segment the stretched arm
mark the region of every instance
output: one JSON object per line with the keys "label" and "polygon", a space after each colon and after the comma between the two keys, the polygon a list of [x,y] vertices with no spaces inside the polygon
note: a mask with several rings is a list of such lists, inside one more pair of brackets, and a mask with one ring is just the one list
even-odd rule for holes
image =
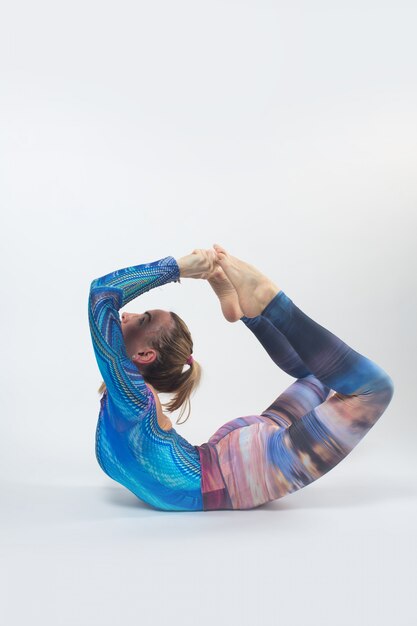
{"label": "stretched arm", "polygon": [[170,255],[159,260],[117,270],[91,281],[88,305],[89,324],[93,347],[99,369],[107,388],[109,399],[116,407],[118,412],[129,420],[137,417],[139,413],[145,411],[154,397],[136,366],[127,355],[118,310],[135,298],[151,289],[169,282],[180,282],[180,268],[175,258]]}

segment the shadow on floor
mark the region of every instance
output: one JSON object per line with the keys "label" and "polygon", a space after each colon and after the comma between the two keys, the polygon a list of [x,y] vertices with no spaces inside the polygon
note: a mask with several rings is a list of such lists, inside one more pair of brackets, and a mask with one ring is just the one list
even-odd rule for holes
{"label": "shadow on floor", "polygon": [[417,483],[410,478],[394,477],[390,478],[377,476],[372,478],[353,478],[346,484],[327,486],[316,482],[278,500],[267,503],[261,507],[265,510],[292,510],[315,509],[331,509],[359,507],[376,503],[389,502],[400,499],[409,500],[417,497]]}

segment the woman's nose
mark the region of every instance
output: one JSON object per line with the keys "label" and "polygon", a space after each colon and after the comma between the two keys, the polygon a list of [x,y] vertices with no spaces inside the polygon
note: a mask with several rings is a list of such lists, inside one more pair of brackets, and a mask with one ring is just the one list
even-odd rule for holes
{"label": "woman's nose", "polygon": [[135,318],[139,318],[139,314],[135,314],[124,312],[121,315],[121,317],[122,321],[126,323],[127,322]]}

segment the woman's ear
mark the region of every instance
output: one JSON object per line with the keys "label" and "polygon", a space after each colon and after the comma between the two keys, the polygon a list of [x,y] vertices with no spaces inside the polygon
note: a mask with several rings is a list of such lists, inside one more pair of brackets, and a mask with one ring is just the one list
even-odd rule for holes
{"label": "woman's ear", "polygon": [[[152,350],[147,350],[149,351],[143,352],[137,353],[137,352],[130,357],[132,361],[141,365],[146,365],[154,361],[157,357],[156,352]],[[150,358],[154,355],[155,355],[154,358]]]}

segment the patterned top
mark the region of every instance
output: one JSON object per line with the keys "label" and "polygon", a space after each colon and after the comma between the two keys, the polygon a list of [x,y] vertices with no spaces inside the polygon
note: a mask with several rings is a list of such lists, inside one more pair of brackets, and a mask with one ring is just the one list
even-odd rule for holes
{"label": "patterned top", "polygon": [[93,348],[99,369],[107,388],[102,397],[96,433],[95,450],[98,463],[106,474],[130,490],[141,499],[157,509],[178,511],[203,509],[201,485],[201,465],[198,447],[191,444],[172,428],[164,431],[158,424],[155,397],[136,366],[127,355],[118,311],[130,301],[153,288],[172,282],[180,282],[180,269],[174,257],[168,256],[156,261],[120,269],[91,281],[88,303],[88,314]]}

